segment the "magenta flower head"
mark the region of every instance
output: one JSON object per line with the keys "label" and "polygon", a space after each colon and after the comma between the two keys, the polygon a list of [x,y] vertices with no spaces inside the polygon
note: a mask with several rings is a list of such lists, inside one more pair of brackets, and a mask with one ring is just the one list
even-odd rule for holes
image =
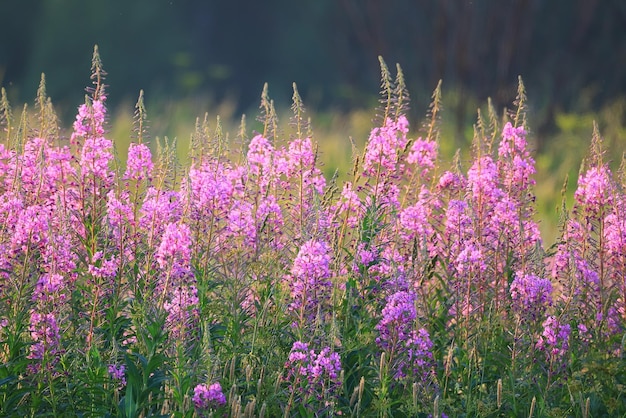
{"label": "magenta flower head", "polygon": [[226,404],[226,398],[222,391],[220,383],[216,382],[207,387],[205,384],[199,384],[194,389],[194,394],[192,398],[195,407],[200,413],[217,408]]}
{"label": "magenta flower head", "polygon": [[152,158],[150,149],[144,144],[137,144],[131,143],[128,150],[127,167],[124,176],[125,179],[140,181],[150,178],[154,165],[151,158]]}
{"label": "magenta flower head", "polygon": [[564,357],[569,348],[569,338],[571,329],[569,324],[562,324],[555,316],[550,316],[543,322],[543,331],[536,344],[536,348],[539,350],[544,351],[548,361],[558,360]]}
{"label": "magenta flower head", "polygon": [[414,326],[416,317],[416,311],[415,304],[416,296],[413,292],[399,291],[388,297],[387,304],[382,312],[382,318],[376,328],[380,335],[376,340],[378,346],[390,355],[391,367],[394,379],[401,380],[411,375],[421,378],[417,380],[424,381],[428,379],[432,365],[432,350],[433,344],[427,331],[423,328],[416,330]]}
{"label": "magenta flower head", "polygon": [[611,172],[604,166],[593,167],[579,177],[578,182],[578,187],[575,193],[575,198],[578,204],[582,205],[589,213],[594,215],[598,213],[601,207],[608,207],[613,204],[613,193],[611,181]]}
{"label": "magenta flower head", "polygon": [[544,311],[546,307],[552,305],[552,284],[550,280],[541,278],[531,274],[517,273],[510,287],[510,292],[514,311],[523,317],[534,321]]}
{"label": "magenta flower head", "polygon": [[[405,116],[401,115],[396,122],[390,119],[386,120],[384,126],[372,130],[369,137],[365,152],[363,167],[365,174],[373,177],[378,173],[394,172],[396,168],[400,154],[404,149],[408,141],[407,137],[408,129],[408,121]],[[417,161],[417,155],[414,160]]]}
{"label": "magenta flower head", "polygon": [[111,379],[119,381],[121,387],[126,385],[125,370],[125,365],[120,365],[118,366],[114,364],[109,364],[108,367],[108,371],[111,378]]}
{"label": "magenta flower head", "polygon": [[313,397],[320,399],[334,396],[341,387],[341,374],[342,368],[339,354],[333,351],[328,347],[323,348],[319,353],[309,348],[309,344],[299,341],[293,343],[292,348],[285,366],[286,375],[283,379],[289,382],[289,391],[296,394],[300,398],[300,402]]}
{"label": "magenta flower head", "polygon": [[421,169],[421,175],[424,176],[430,171],[434,169],[436,163],[438,146],[436,141],[424,140],[420,137],[413,144],[407,158],[407,162],[410,164],[414,164]]}
{"label": "magenta flower head", "polygon": [[296,311],[303,309],[307,312],[307,316],[314,315],[317,310],[318,304],[321,303],[329,297],[332,284],[329,279],[331,275],[330,263],[332,258],[330,245],[324,241],[309,240],[302,245],[293,263],[291,270],[291,275],[286,277],[291,290],[291,294],[292,302],[289,306],[289,310]]}

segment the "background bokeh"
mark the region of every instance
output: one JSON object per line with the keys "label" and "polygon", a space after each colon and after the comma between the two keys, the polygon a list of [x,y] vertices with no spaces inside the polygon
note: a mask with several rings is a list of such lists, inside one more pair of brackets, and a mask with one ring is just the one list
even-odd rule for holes
{"label": "background bokeh", "polygon": [[142,88],[152,97],[166,99],[208,96],[217,101],[232,100],[241,110],[255,104],[264,82],[268,82],[277,102],[289,100],[292,81],[296,81],[306,104],[315,108],[340,107],[347,109],[366,106],[376,92],[379,74],[377,55],[382,55],[388,63],[401,63],[417,108],[424,104],[439,79],[443,79],[445,88],[458,90],[462,104],[469,97],[482,101],[491,96],[497,106],[509,104],[514,95],[518,74],[523,76],[541,128],[550,128],[555,112],[594,109],[626,92],[626,2],[619,0],[327,0],[304,1],[278,0],[118,0],[96,1],[72,0],[4,0],[0,5],[3,23],[0,27],[0,83],[8,88],[11,97],[25,102],[34,96],[41,72],[47,73],[49,94],[60,105],[80,103],[82,92],[79,87],[87,78],[92,47],[98,43],[109,77],[111,101],[116,102],[135,97]]}

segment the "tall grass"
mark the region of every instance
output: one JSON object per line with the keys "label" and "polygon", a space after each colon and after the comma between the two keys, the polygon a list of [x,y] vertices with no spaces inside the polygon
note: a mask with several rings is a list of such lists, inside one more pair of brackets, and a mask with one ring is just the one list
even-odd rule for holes
{"label": "tall grass", "polygon": [[107,130],[105,74],[96,48],[88,99],[78,110],[69,141],[63,140],[42,80],[33,117],[15,121],[4,94],[0,111],[4,128],[0,156],[0,416],[304,416],[616,416],[626,414],[624,343],[626,291],[626,211],[624,167],[614,175],[605,160],[601,135],[596,129],[570,206],[561,208],[560,237],[552,247],[543,243],[536,220],[535,163],[527,142],[524,87],[521,81],[514,112],[499,117],[492,108],[477,120],[470,163],[441,161],[441,91],[438,85],[422,127],[412,134],[405,115],[409,99],[400,67],[393,76],[382,60],[381,104],[363,151],[355,150],[352,169],[338,180],[323,175],[308,118],[295,85],[290,132],[282,131],[274,105],[265,88],[261,100],[259,132],[250,133],[243,118],[239,131],[231,137],[204,121],[196,123],[186,165],[179,164],[174,142],[160,141],[152,155],[143,96],[137,101],[132,139],[123,169]]}

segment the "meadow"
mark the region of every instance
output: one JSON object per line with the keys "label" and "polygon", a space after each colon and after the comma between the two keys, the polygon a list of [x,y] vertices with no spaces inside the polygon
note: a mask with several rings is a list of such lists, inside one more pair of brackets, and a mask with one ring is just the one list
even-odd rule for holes
{"label": "meadow", "polygon": [[609,417],[626,415],[626,281],[626,163],[611,167],[598,126],[589,138],[588,153],[575,178],[548,187],[559,205],[553,241],[545,242],[540,231],[541,205],[536,163],[529,144],[525,89],[521,80],[513,109],[500,115],[491,105],[477,115],[472,144],[446,161],[439,85],[421,125],[412,130],[406,116],[409,98],[400,66],[392,73],[381,58],[381,102],[363,145],[351,144],[352,163],[346,171],[331,176],[322,166],[311,124],[295,85],[289,125],[282,124],[266,88],[262,92],[258,132],[249,130],[244,118],[235,133],[227,134],[218,120],[197,119],[183,163],[172,140],[151,140],[142,93],[136,103],[127,153],[121,157],[107,122],[105,73],[96,47],[92,64],[92,82],[85,103],[80,105],[68,139],[63,136],[42,79],[34,109],[16,119],[3,91],[0,109],[0,416],[163,417]]}

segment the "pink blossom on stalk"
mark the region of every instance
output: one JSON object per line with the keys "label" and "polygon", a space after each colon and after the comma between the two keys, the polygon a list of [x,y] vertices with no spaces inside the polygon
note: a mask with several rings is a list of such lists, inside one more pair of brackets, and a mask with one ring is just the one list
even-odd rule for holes
{"label": "pink blossom on stalk", "polygon": [[352,228],[356,228],[363,216],[364,208],[357,193],[353,190],[353,186],[351,182],[345,182],[339,200],[330,211],[334,214],[334,222],[341,222],[342,216],[347,216],[346,222],[348,227]]}
{"label": "pink blossom on stalk", "polygon": [[399,223],[403,230],[403,237],[407,240],[412,240],[417,237],[421,240],[428,240],[434,232],[429,222],[430,212],[431,209],[428,202],[421,199],[413,205],[407,207],[400,212]]}
{"label": "pink blossom on stalk", "polygon": [[545,352],[546,356],[549,361],[554,361],[563,358],[569,348],[569,338],[571,329],[569,324],[562,324],[555,316],[550,316],[543,322],[543,331],[536,344],[537,349]]}
{"label": "pink blossom on stalk", "polygon": [[254,136],[250,142],[248,147],[247,160],[250,165],[250,171],[257,176],[262,174],[265,176],[269,175],[272,171],[272,165],[274,158],[274,148],[268,139],[259,134]]}
{"label": "pink blossom on stalk", "polygon": [[139,181],[150,178],[154,165],[152,161],[152,157],[150,149],[144,144],[139,144],[131,143],[128,150],[127,167],[124,175],[124,179]]}
{"label": "pink blossom on stalk", "polygon": [[363,165],[364,173],[369,176],[374,177],[379,172],[383,175],[395,172],[400,153],[405,147],[408,141],[407,137],[408,129],[408,121],[404,115],[401,115],[395,123],[392,119],[387,119],[382,127],[378,128],[374,128],[371,132],[367,143]]}
{"label": "pink blossom on stalk", "polygon": [[183,223],[171,223],[166,226],[161,242],[155,255],[155,258],[160,268],[164,269],[171,263],[173,267],[178,267],[187,270],[191,260],[191,247],[192,243],[190,227]]}
{"label": "pink blossom on stalk", "polygon": [[69,234],[59,233],[57,230],[52,233],[48,234],[48,238],[45,246],[41,252],[44,268],[48,271],[68,275],[68,278],[74,278],[76,274],[74,272],[78,258],[73,249],[74,244]]}
{"label": "pink blossom on stalk", "polygon": [[312,397],[315,399],[320,400],[336,396],[341,386],[341,363],[339,355],[332,351],[330,347],[325,347],[318,353],[309,348],[309,344],[299,341],[293,343],[287,362],[286,361],[284,368],[287,374],[282,378],[289,383],[289,392],[297,395],[300,401],[304,401]]}
{"label": "pink blossom on stalk", "polygon": [[510,292],[514,311],[521,316],[534,321],[546,308],[552,304],[552,284],[549,279],[544,279],[532,274],[525,274],[518,271],[510,287]]}
{"label": "pink blossom on stalk", "polygon": [[330,265],[331,259],[331,247],[324,241],[309,240],[302,245],[293,263],[291,270],[291,275],[287,276],[288,282],[291,292],[291,297],[292,301],[289,306],[289,310],[297,311],[304,307],[308,317],[315,315],[318,304],[330,297],[331,283],[328,279],[331,277]]}
{"label": "pink blossom on stalk", "polygon": [[189,171],[188,178],[183,187],[185,194],[189,196],[192,212],[193,219],[201,219],[208,216],[217,216],[227,211],[231,203],[231,199],[238,193],[235,185],[238,175],[241,179],[242,174],[239,170],[233,169],[229,166],[221,162],[208,160],[198,167],[192,166]]}
{"label": "pink blossom on stalk", "polygon": [[255,245],[257,235],[257,231],[253,206],[248,202],[242,200],[238,200],[233,203],[227,216],[228,223],[227,225],[227,229],[232,235],[236,236],[243,237],[248,245]]}
{"label": "pink blossom on stalk", "polygon": [[441,190],[446,190],[452,193],[460,193],[466,186],[466,179],[462,175],[449,171],[445,171],[441,176],[437,187]]}
{"label": "pink blossom on stalk", "polygon": [[140,219],[139,224],[142,229],[154,236],[158,236],[162,234],[166,224],[178,222],[182,215],[182,207],[179,193],[175,191],[162,190],[151,187],[146,192],[145,198],[140,210]]}
{"label": "pink blossom on stalk", "polygon": [[303,139],[294,139],[289,143],[287,152],[285,156],[287,165],[287,176],[290,177],[295,175],[304,169],[304,170],[313,168],[315,164],[315,152],[312,143],[311,138],[307,138]]}
{"label": "pink blossom on stalk", "polygon": [[222,391],[220,383],[214,383],[209,386],[202,384],[195,386],[192,400],[196,409],[202,413],[208,410],[217,408],[226,404],[226,398]]}
{"label": "pink blossom on stalk", "polygon": [[599,167],[593,167],[579,177],[578,182],[578,187],[574,195],[577,202],[585,208],[591,214],[596,216],[602,207],[610,207],[613,203],[613,193],[611,181],[611,175],[609,169],[603,165]]}
{"label": "pink blossom on stalk", "polygon": [[110,377],[114,380],[115,380],[119,381],[120,387],[122,387],[126,385],[125,369],[125,365],[120,365],[118,366],[114,364],[109,364],[108,366],[108,370]]}
{"label": "pink blossom on stalk", "polygon": [[119,196],[112,190],[107,193],[107,217],[109,224],[113,229],[116,234],[120,227],[128,223],[133,222],[134,213],[133,210],[133,206],[130,202],[128,191],[122,191]]}
{"label": "pink blossom on stalk", "polygon": [[54,273],[44,273],[39,279],[34,290],[32,299],[36,302],[40,302],[44,303],[49,302],[61,302],[66,299],[66,295],[60,292],[65,288],[65,280],[62,275]]}
{"label": "pink blossom on stalk", "polygon": [[30,349],[29,359],[42,360],[48,355],[54,356],[58,353],[60,340],[60,334],[55,313],[42,313],[31,311],[29,330],[31,338],[34,342]]}
{"label": "pink blossom on stalk", "polygon": [[197,294],[197,287],[193,286],[178,286],[172,293],[170,300],[164,303],[164,309],[168,314],[166,322],[174,338],[181,338],[185,337],[184,332],[199,315],[198,307],[199,301]]}
{"label": "pink blossom on stalk", "polygon": [[[113,157],[112,151],[113,147],[112,141],[102,137],[88,137],[84,142],[80,157],[80,163],[82,177],[83,181],[92,176],[101,180],[105,186],[110,186],[113,181],[113,173],[109,167]],[[92,192],[97,194],[98,190],[92,190]]]}
{"label": "pink blossom on stalk", "polygon": [[104,134],[104,124],[106,116],[106,108],[104,104],[106,96],[100,94],[100,98],[93,101],[90,105],[86,103],[79,106],[76,119],[73,125],[74,131],[71,138],[73,142],[78,137],[100,136]]}
{"label": "pink blossom on stalk", "polygon": [[472,274],[475,275],[479,275],[483,273],[488,269],[485,261],[484,250],[477,244],[473,242],[467,242],[461,249],[461,250],[453,264],[455,267],[458,274],[463,277],[467,277]]}
{"label": "pink blossom on stalk", "polygon": [[498,174],[497,167],[493,160],[490,156],[484,156],[476,159],[467,174],[468,178],[468,185],[471,191],[473,199],[477,202],[482,202],[482,204],[493,204],[501,197],[502,192],[498,187]]}
{"label": "pink blossom on stalk", "polygon": [[605,226],[604,231],[604,237],[607,249],[614,259],[619,259],[621,256],[621,261],[625,263],[626,253],[626,213],[619,213],[615,212],[606,216],[604,223]]}
{"label": "pink blossom on stalk", "polygon": [[410,164],[414,164],[421,169],[421,175],[424,176],[435,167],[437,156],[437,152],[438,146],[436,141],[424,140],[420,137],[413,144],[407,157],[407,162]]}
{"label": "pink blossom on stalk", "polygon": [[499,145],[498,154],[501,157],[510,157],[516,155],[524,155],[527,153],[526,148],[526,137],[527,133],[523,126],[515,127],[509,122],[507,122],[502,131],[502,139]]}
{"label": "pink blossom on stalk", "polygon": [[20,249],[25,252],[29,245],[36,247],[45,247],[48,237],[48,231],[51,220],[50,208],[38,205],[34,205],[26,208],[19,213],[11,240],[12,245],[14,249]]}
{"label": "pink blossom on stalk", "polygon": [[375,339],[378,346],[390,355],[389,361],[392,365],[393,378],[400,381],[410,375],[414,375],[424,381],[429,377],[433,362],[432,350],[433,344],[427,331],[422,328],[416,331],[414,324],[417,316],[415,304],[416,296],[413,292],[399,291],[388,297],[386,306],[382,309],[382,318],[376,328],[380,335]]}

